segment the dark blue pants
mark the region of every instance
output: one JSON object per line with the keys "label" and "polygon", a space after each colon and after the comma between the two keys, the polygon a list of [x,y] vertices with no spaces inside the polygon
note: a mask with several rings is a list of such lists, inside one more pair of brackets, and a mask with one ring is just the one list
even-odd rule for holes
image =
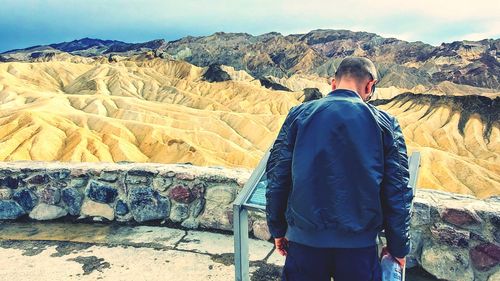
{"label": "dark blue pants", "polygon": [[316,248],[289,241],[289,245],[288,252],[282,274],[282,281],[330,281],[332,277],[337,281],[381,281],[382,276],[378,253],[377,246],[362,248]]}

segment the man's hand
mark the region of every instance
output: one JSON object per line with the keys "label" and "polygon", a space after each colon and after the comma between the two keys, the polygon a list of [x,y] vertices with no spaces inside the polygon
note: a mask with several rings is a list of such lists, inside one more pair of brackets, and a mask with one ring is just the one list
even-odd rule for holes
{"label": "man's hand", "polygon": [[405,257],[402,258],[394,257],[401,267],[402,268],[404,268],[406,263],[406,261]]}
{"label": "man's hand", "polygon": [[279,238],[275,238],[275,243],[276,249],[280,255],[285,256],[287,255],[288,243],[288,242],[287,238],[283,237]]}
{"label": "man's hand", "polygon": [[405,257],[400,258],[392,256],[388,250],[387,246],[384,246],[382,249],[381,253],[381,257],[388,254],[389,255],[395,259],[399,264],[402,267],[400,268],[404,268],[404,267],[406,263]]}

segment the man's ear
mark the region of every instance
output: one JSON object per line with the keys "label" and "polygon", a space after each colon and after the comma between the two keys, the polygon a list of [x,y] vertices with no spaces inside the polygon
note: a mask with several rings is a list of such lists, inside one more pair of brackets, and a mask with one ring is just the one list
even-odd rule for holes
{"label": "man's ear", "polygon": [[374,87],[377,81],[376,80],[372,80],[368,82],[366,86],[366,90],[365,88],[367,94],[372,94],[372,91],[374,91]]}
{"label": "man's ear", "polygon": [[336,90],[337,87],[335,78],[333,79],[332,80],[331,84],[332,86],[332,90]]}

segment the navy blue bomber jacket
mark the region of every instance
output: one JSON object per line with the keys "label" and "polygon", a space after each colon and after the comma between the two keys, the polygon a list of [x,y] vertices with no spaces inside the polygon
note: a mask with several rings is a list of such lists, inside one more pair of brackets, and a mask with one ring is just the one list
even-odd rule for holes
{"label": "navy blue bomber jacket", "polygon": [[354,91],[338,89],[321,99],[304,103],[291,109],[272,148],[266,169],[268,184],[266,192],[267,204],[266,208],[267,222],[272,236],[276,238],[286,236],[289,240],[315,247],[327,248],[331,247],[354,248],[370,246],[376,244],[376,236],[381,229],[385,229],[389,252],[396,257],[404,257],[410,252],[410,213],[413,194],[409,183],[408,160],[405,142],[398,121],[389,114],[366,103]]}

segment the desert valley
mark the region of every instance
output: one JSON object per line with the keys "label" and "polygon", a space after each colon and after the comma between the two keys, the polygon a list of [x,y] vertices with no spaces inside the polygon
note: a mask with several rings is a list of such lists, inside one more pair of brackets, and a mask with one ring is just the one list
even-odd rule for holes
{"label": "desert valley", "polygon": [[278,33],[270,33],[257,36],[241,33],[218,33],[204,37],[187,37],[171,42],[160,40],[135,44],[109,40],[85,39],[0,53],[0,161],[31,160],[91,162],[124,162],[190,163],[194,165],[254,168],[275,137],[289,109],[313,96],[326,95],[330,89],[329,81],[342,58],[351,55],[367,56],[377,64],[381,77],[373,104],[395,115],[401,123],[410,153],[418,149],[422,154],[422,166],[418,186],[472,195],[482,198],[500,194],[500,40],[462,41],[433,46],[419,42],[406,42],[369,33],[338,30],[316,30],[309,33],[285,36]]}

